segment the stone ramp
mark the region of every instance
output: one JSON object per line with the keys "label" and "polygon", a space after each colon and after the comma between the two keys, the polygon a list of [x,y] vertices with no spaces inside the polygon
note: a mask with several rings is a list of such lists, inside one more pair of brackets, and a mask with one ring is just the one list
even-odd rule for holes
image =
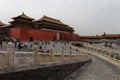
{"label": "stone ramp", "polygon": [[82,68],[81,68],[77,71],[75,72],[71,75],[65,78],[64,80],[120,80],[120,68],[119,68],[116,66],[102,59],[92,55],[91,58],[92,58],[92,62],[88,64]]}
{"label": "stone ramp", "polygon": [[93,62],[87,65],[82,68],[81,68],[77,71],[71,75],[65,78],[64,80],[120,80],[120,65],[119,61],[112,58],[106,55],[100,53],[95,50],[88,48],[83,48],[86,46],[82,47],[78,47],[70,45],[72,46],[70,47],[76,48],[81,51],[90,56],[90,57],[92,61]]}

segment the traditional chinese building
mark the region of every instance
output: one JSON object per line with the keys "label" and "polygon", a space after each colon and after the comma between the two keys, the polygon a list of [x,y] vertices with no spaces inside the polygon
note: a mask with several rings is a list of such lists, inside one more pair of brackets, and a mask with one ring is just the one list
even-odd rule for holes
{"label": "traditional chinese building", "polygon": [[94,36],[80,36],[80,39],[92,39],[90,40],[97,39],[95,40],[104,39],[120,39],[120,34],[104,34],[106,35]]}
{"label": "traditional chinese building", "polygon": [[[5,25],[1,23],[2,27],[1,26],[1,31],[3,31],[3,29],[7,29],[5,30],[6,34],[8,34],[7,36],[11,37],[10,38],[22,41],[33,41],[48,40],[67,40],[65,41],[79,40],[79,35],[75,34],[74,33],[74,29],[68,25],[67,25],[63,23],[59,20],[49,17],[45,16],[45,15],[41,18],[37,20],[34,19],[30,17],[23,13],[23,14],[20,15],[16,17],[11,18],[14,20],[10,22],[10,25],[5,26]],[[3,27],[4,26],[6,27]]]}
{"label": "traditional chinese building", "polygon": [[104,38],[107,39],[120,39],[120,34],[107,34],[103,35]]}
{"label": "traditional chinese building", "polygon": [[96,40],[104,40],[102,39],[111,40],[120,39],[120,34],[105,34],[98,36],[99,35],[95,36],[80,36],[80,40],[83,41],[88,41],[88,42]]}

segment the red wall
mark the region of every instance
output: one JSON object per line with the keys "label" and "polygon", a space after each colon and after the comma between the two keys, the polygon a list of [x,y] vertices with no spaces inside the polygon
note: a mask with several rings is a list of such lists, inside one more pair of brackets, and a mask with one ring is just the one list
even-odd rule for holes
{"label": "red wall", "polygon": [[71,41],[76,40],[74,41],[79,41],[80,39],[78,34],[70,33],[61,33],[61,39],[64,40]]}
{"label": "red wall", "polygon": [[53,40],[54,38],[57,34],[58,33],[45,31],[39,30],[30,30],[30,34],[33,38],[35,40]]}
{"label": "red wall", "polygon": [[28,41],[30,38],[30,29],[23,29],[19,30],[22,32],[20,34],[21,36],[20,40],[23,41]]}
{"label": "red wall", "polygon": [[21,33],[19,28],[12,28],[14,29],[10,29],[10,34],[11,38],[20,39],[21,35],[20,37],[20,33]]}
{"label": "red wall", "polygon": [[[32,36],[34,41],[47,40],[56,40],[57,36],[57,32],[46,31],[40,30],[27,29],[23,29],[22,27],[22,29],[18,28],[14,28],[10,30],[10,34],[12,38],[18,39],[22,41],[29,41],[30,40],[30,36],[31,38]],[[79,38],[80,40],[79,35],[71,33],[60,33],[60,40],[64,40],[69,41],[75,40],[76,41],[77,40],[78,42]]]}
{"label": "red wall", "polygon": [[10,30],[10,35],[12,38],[19,39],[21,41],[29,41],[31,36],[32,38],[33,36],[33,40],[37,41],[44,40],[54,40],[55,37],[56,39],[57,33],[56,32],[52,32],[39,30],[27,29],[17,29],[15,28]]}

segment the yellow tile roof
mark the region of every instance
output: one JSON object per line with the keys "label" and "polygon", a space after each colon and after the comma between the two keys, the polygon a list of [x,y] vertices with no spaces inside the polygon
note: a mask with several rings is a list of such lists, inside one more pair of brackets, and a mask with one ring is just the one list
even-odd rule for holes
{"label": "yellow tile roof", "polygon": [[36,22],[43,21],[43,20],[51,22],[58,24],[60,24],[66,26],[66,28],[73,29],[73,28],[66,24],[65,24],[59,20],[57,19],[52,18],[45,15],[43,17],[37,20],[34,21]]}
{"label": "yellow tile roof", "polygon": [[55,19],[44,15],[43,17],[35,21],[43,21],[43,20],[56,23],[60,24],[64,24],[59,20]]}
{"label": "yellow tile roof", "polygon": [[120,37],[120,34],[105,34],[105,37]]}
{"label": "yellow tile roof", "polygon": [[0,21],[0,26],[3,26],[7,24],[4,24],[4,23]]}
{"label": "yellow tile roof", "polygon": [[22,14],[16,17],[11,18],[14,19],[19,17],[27,19],[34,20],[34,19],[30,17],[25,14],[24,15],[24,11]]}

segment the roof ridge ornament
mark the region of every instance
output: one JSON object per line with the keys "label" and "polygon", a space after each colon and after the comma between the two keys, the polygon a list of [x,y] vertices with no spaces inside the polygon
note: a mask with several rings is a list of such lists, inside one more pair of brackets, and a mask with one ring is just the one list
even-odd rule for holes
{"label": "roof ridge ornament", "polygon": [[34,20],[34,18],[32,18],[27,15],[23,12],[22,14],[17,16],[18,17],[13,17],[12,19],[20,18],[21,17],[25,19]]}
{"label": "roof ridge ornament", "polygon": [[22,15],[25,15],[23,11]]}
{"label": "roof ridge ornament", "polygon": [[43,17],[46,17],[45,13]]}

